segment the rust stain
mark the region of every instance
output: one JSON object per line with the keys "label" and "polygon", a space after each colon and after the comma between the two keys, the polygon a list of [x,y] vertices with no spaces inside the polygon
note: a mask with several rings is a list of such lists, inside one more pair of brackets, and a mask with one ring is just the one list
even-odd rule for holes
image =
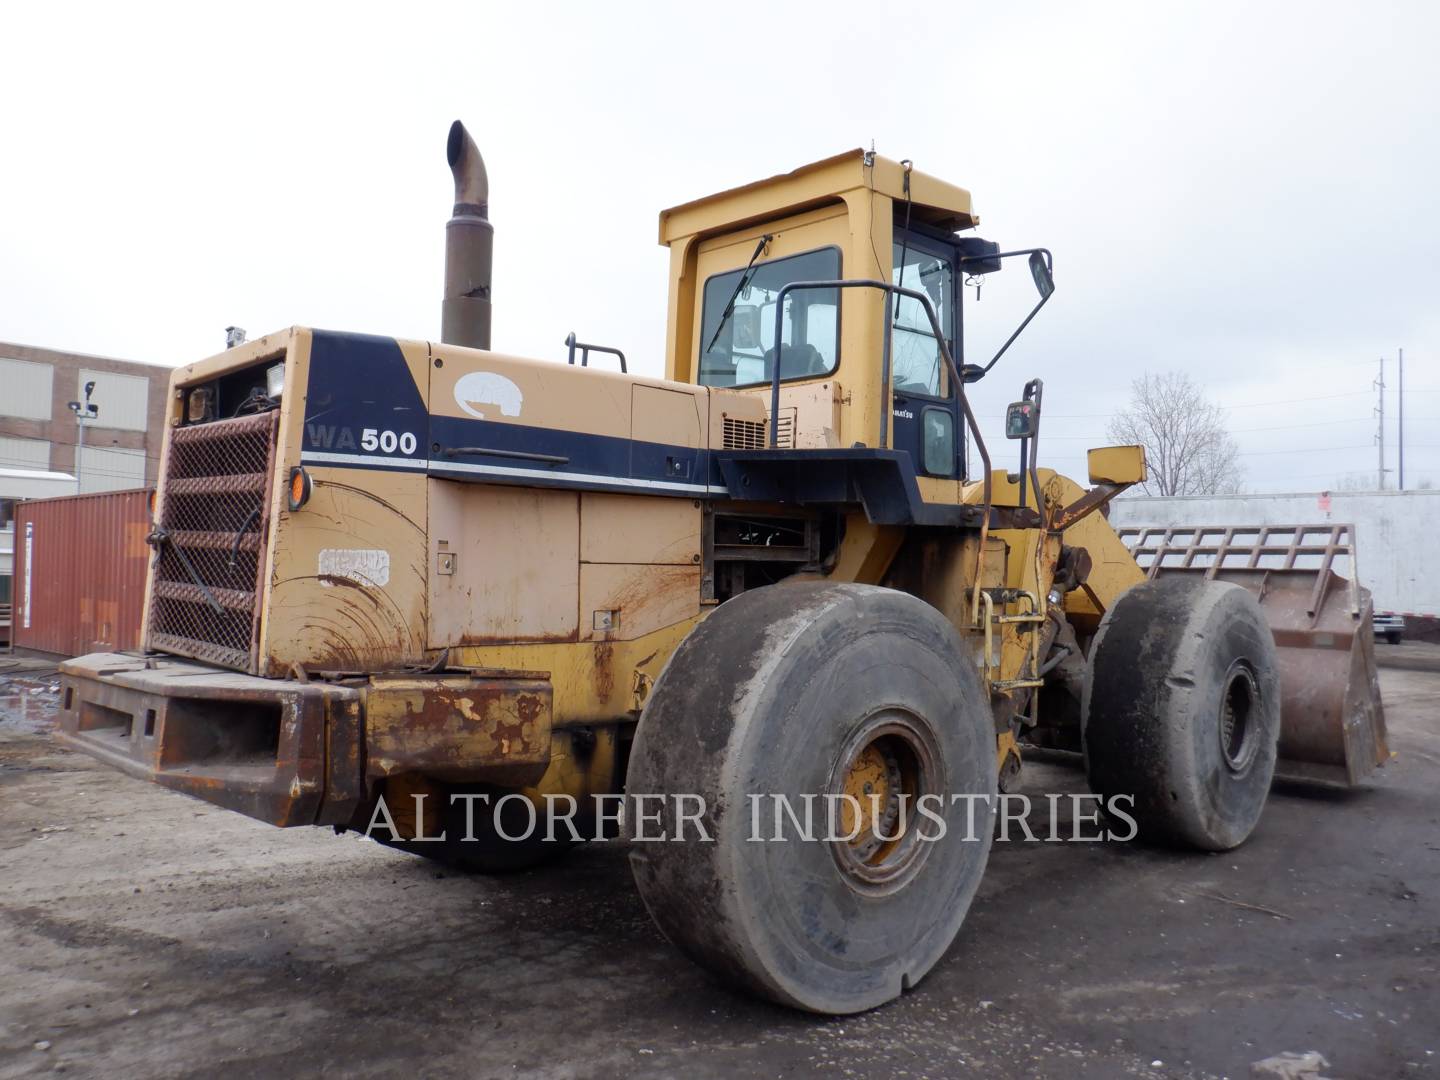
{"label": "rust stain", "polygon": [[596,642],[594,648],[593,683],[598,699],[602,701],[608,701],[614,688],[613,645],[608,641]]}
{"label": "rust stain", "polygon": [[530,694],[523,694],[518,696],[515,703],[517,712],[523,721],[532,722],[539,716],[545,705],[544,701],[538,696]]}
{"label": "rust stain", "polygon": [[542,772],[550,759],[551,699],[549,684],[520,679],[479,679],[445,676],[376,678],[367,692],[368,770],[372,777],[412,773],[454,780],[526,781]]}

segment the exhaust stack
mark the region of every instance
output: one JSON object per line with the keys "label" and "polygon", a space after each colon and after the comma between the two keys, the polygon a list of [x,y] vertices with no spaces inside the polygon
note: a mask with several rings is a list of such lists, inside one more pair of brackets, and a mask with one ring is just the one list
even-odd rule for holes
{"label": "exhaust stack", "polygon": [[441,342],[489,350],[491,334],[491,289],[493,242],[493,228],[488,220],[488,180],[483,160],[473,140],[461,122],[457,119],[451,126],[447,141],[447,159],[454,177],[455,192],[452,216],[446,225],[445,277],[441,335]]}

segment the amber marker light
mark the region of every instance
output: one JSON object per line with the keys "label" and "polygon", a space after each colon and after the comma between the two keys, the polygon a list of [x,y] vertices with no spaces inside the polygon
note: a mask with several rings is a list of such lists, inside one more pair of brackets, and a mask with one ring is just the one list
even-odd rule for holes
{"label": "amber marker light", "polygon": [[304,468],[296,465],[290,472],[288,498],[288,509],[293,512],[303,507],[310,497],[312,485],[311,478]]}

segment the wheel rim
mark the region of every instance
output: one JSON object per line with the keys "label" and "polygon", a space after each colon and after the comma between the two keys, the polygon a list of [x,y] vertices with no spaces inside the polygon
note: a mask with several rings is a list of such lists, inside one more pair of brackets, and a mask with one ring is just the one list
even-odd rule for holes
{"label": "wheel rim", "polygon": [[1222,756],[1228,768],[1237,773],[1245,771],[1254,759],[1260,741],[1258,710],[1259,689],[1252,670],[1245,660],[1235,660],[1227,673],[1220,705],[1219,724],[1219,737]]}
{"label": "wheel rim", "polygon": [[[837,819],[832,824],[831,852],[847,883],[863,893],[891,892],[904,886],[919,870],[930,844],[921,838],[922,819],[916,809],[920,796],[938,792],[938,749],[928,727],[920,718],[901,710],[885,710],[865,720],[846,742],[838,756],[829,788]],[[847,800],[833,797],[847,795],[858,801],[859,811]]]}

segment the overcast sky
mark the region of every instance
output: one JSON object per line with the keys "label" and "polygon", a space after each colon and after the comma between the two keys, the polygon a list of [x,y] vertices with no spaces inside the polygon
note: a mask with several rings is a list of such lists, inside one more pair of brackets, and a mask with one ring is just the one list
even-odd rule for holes
{"label": "overcast sky", "polygon": [[[1406,348],[1407,483],[1440,478],[1440,114],[1440,4],[1210,3],[921,5],[885,17],[877,4],[184,5],[10,4],[0,76],[0,339],[176,365],[219,351],[228,323],[258,334],[294,323],[420,338],[438,336],[443,234],[452,194],[443,145],[450,120],[463,117],[488,160],[496,237],[495,348],[562,360],[565,333],[622,347],[640,372],[662,372],[667,253],[655,243],[659,209],[863,144],[971,189],[986,238],[1055,250],[1058,293],[974,396],[989,429],[1029,376],[1046,380],[1042,461],[1083,478],[1083,459],[1141,371],[1187,370],[1228,413],[1252,490],[1316,490],[1376,469],[1373,379],[1387,356],[1389,465],[1394,467],[1396,347]],[[993,277],[967,315],[972,361],[1005,337],[1030,300],[1021,266]],[[1015,448],[991,435],[998,464]]]}

